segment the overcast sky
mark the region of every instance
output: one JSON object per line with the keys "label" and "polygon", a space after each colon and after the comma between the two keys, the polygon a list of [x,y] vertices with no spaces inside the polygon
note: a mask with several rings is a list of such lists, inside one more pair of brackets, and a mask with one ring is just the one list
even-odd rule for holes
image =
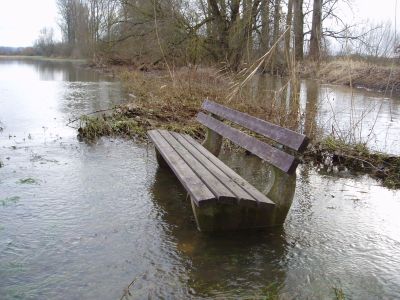
{"label": "overcast sky", "polygon": [[15,47],[20,46],[31,46],[37,37],[41,28],[46,27],[54,27],[58,32],[57,19],[57,15],[56,0],[0,0],[0,46],[11,46]]}
{"label": "overcast sky", "polygon": [[[41,28],[46,27],[54,27],[57,37],[60,37],[59,29],[57,25],[57,15],[56,0],[0,0],[0,46],[31,46],[37,37]],[[394,24],[396,0],[351,0],[353,4],[351,10],[346,6],[342,6],[342,13],[346,15],[346,23],[359,22],[362,20],[367,19],[378,21],[382,21],[391,20]],[[397,18],[398,29],[400,24],[400,15]]]}

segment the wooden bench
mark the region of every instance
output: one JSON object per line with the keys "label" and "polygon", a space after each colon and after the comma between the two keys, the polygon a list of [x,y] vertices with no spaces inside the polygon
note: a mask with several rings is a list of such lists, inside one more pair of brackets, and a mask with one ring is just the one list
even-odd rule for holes
{"label": "wooden bench", "polygon": [[[160,166],[168,166],[173,172],[187,191],[190,198],[198,229],[202,231],[212,231],[251,228],[261,228],[283,224],[293,199],[296,179],[295,171],[299,161],[294,156],[282,150],[291,148],[293,152],[300,152],[304,150],[308,143],[307,137],[290,130],[221,105],[206,99],[201,108],[210,115],[200,112],[196,119],[208,128],[206,139],[202,146],[188,135],[162,130],[152,130],[148,132],[148,136],[155,145],[157,158]],[[264,160],[271,166],[273,174],[271,188],[266,196],[217,158],[221,148],[223,138],[226,138]],[[243,132],[224,123],[222,119],[230,121],[248,129],[273,141],[273,146]]]}

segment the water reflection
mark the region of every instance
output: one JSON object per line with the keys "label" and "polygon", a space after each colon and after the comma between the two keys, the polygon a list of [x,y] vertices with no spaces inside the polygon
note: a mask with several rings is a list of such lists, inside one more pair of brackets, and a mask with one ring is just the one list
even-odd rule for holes
{"label": "water reflection", "polygon": [[[188,293],[193,296],[202,297],[215,297],[219,296],[228,297],[238,297],[245,296],[262,297],[271,287],[271,283],[275,283],[277,288],[285,279],[285,271],[278,263],[286,256],[286,240],[283,228],[276,228],[263,232],[232,232],[209,235],[203,234],[195,230],[196,226],[189,201],[187,201],[185,191],[168,169],[158,168],[155,174],[154,182],[151,188],[152,195],[155,202],[161,209],[163,218],[168,225],[168,233],[172,235],[176,243],[176,247],[180,254],[185,256],[188,269]],[[279,293],[279,287],[275,292]]]}
{"label": "water reflection", "polygon": [[[0,58],[0,67],[7,67],[7,73],[3,74],[4,78],[13,79],[18,79],[18,73],[24,72],[24,79],[29,74],[41,81],[56,81],[79,82],[96,82],[101,80],[105,80],[104,76],[89,69],[84,69],[82,61],[54,60],[50,60],[42,59],[42,60],[26,58],[27,59],[18,59]],[[106,82],[113,81],[112,78],[107,78]],[[1,74],[0,78],[2,78]]]}
{"label": "water reflection", "polygon": [[315,81],[306,81],[306,93],[307,97],[306,100],[304,128],[304,134],[305,134],[313,140],[317,134],[317,129],[316,118],[318,109],[319,89],[319,84]]}
{"label": "water reflection", "polygon": [[305,80],[293,82],[287,78],[281,78],[264,75],[259,75],[241,92],[246,100],[250,98],[252,103],[259,104],[273,112],[267,117],[273,122],[290,128],[297,129],[312,137],[332,134],[336,137],[351,143],[367,143],[369,147],[375,150],[396,154],[400,154],[400,138],[398,134],[400,130],[400,96],[390,98],[382,94],[365,90],[353,89],[343,86],[336,86],[325,84],[320,84],[312,80]]}
{"label": "water reflection", "polygon": [[66,61],[26,60],[12,60],[0,59],[0,119],[4,126],[4,131],[2,137],[11,137],[2,141],[10,146],[26,141],[33,143],[47,139],[55,139],[51,136],[76,136],[75,130],[64,125],[71,119],[77,119],[80,115],[103,109],[108,109],[124,101],[125,96],[121,89],[121,83],[106,81],[106,78],[95,72],[78,67],[75,63]]}
{"label": "water reflection", "polygon": [[[151,193],[153,200],[162,211],[161,215],[166,224],[168,234],[173,237],[179,255],[184,257],[187,274],[185,297],[199,298],[260,297],[277,293],[284,299],[317,299],[334,297],[334,286],[343,289],[346,295],[352,298],[361,299],[386,295],[390,298],[400,292],[400,279],[395,271],[400,265],[400,260],[395,258],[399,250],[395,245],[400,245],[400,239],[396,217],[391,217],[400,207],[398,195],[379,186],[373,180],[366,177],[355,178],[349,174],[336,175],[320,173],[310,166],[301,166],[298,170],[297,188],[294,203],[284,227],[261,232],[227,233],[220,235],[206,235],[196,231],[192,212],[184,190],[169,170],[158,168],[151,186]],[[269,166],[263,165],[255,156],[226,152],[221,154],[221,158],[235,170],[261,190],[267,191],[270,174]]]}

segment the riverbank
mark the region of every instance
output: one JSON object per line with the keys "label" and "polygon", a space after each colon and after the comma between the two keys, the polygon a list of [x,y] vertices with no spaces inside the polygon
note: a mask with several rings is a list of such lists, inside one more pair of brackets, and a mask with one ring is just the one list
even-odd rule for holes
{"label": "riverbank", "polygon": [[[245,90],[232,94],[233,86],[231,78],[218,74],[212,69],[196,69],[184,68],[171,74],[162,71],[144,72],[131,70],[120,67],[112,70],[121,80],[128,93],[130,100],[128,104],[117,107],[99,116],[99,114],[84,116],[80,119],[79,134],[83,139],[94,140],[102,136],[123,136],[143,141],[147,139],[146,132],[154,128],[171,130],[188,134],[199,140],[203,139],[205,133],[203,128],[195,119],[204,99],[209,98],[222,104],[294,130],[298,128],[301,121],[298,107],[293,107],[289,110],[273,103],[269,105],[261,105],[257,102],[245,101],[247,95]],[[382,181],[385,186],[392,188],[400,188],[400,157],[370,151],[362,143],[350,144],[337,138],[316,136],[311,145],[302,158],[303,162],[313,162],[318,164],[329,172],[337,172],[344,170],[369,174],[373,177]],[[226,147],[232,147],[227,142]]]}
{"label": "riverbank", "polygon": [[398,94],[400,93],[400,65],[389,61],[378,63],[370,62],[366,60],[348,58],[344,57],[342,58],[338,58],[323,62],[318,65],[312,62],[304,62],[300,68],[300,75],[303,77],[314,78],[322,83],[326,83],[349,86],[356,88],[362,88],[370,90],[382,92],[386,97],[393,93]]}

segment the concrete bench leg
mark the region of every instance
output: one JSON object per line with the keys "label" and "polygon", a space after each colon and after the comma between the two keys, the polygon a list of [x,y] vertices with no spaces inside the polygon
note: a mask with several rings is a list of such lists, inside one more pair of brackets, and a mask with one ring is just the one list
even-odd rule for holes
{"label": "concrete bench leg", "polygon": [[207,127],[206,136],[206,137],[202,144],[205,148],[213,154],[213,155],[218,157],[219,154],[221,149],[223,138],[223,137],[214,131],[208,128]]}
{"label": "concrete bench leg", "polygon": [[276,205],[273,215],[271,215],[271,220],[274,225],[279,225],[283,224],[293,201],[296,185],[296,173],[290,175],[284,172],[273,166],[269,166],[271,167],[272,178],[271,179],[273,183],[271,188],[267,194],[267,195]]}

